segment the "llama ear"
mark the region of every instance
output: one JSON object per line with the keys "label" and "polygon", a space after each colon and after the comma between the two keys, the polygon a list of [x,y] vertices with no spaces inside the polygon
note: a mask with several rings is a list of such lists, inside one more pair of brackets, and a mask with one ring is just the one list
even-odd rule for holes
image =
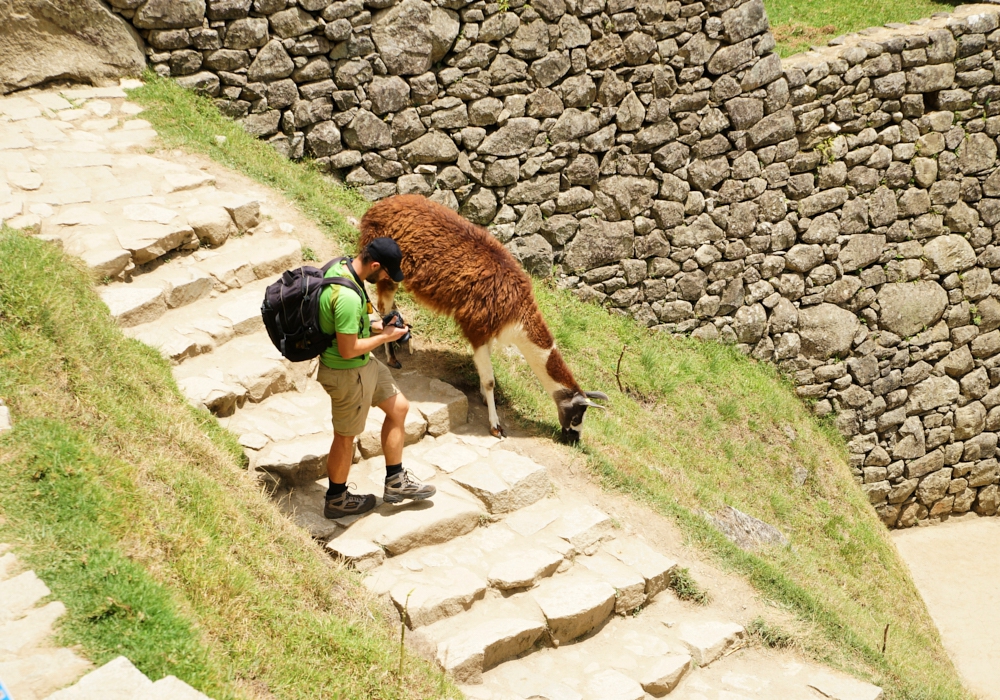
{"label": "llama ear", "polygon": [[590,392],[589,391],[584,393],[588,398],[595,399],[603,401],[608,401],[609,397],[605,393],[597,391]]}

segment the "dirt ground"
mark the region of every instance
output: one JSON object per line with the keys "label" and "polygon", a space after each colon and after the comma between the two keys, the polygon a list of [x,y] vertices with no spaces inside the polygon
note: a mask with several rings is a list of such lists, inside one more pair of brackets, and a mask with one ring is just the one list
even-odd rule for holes
{"label": "dirt ground", "polygon": [[1000,518],[970,515],[937,525],[894,531],[893,539],[939,631],[946,649],[967,685],[983,700],[1000,700]]}

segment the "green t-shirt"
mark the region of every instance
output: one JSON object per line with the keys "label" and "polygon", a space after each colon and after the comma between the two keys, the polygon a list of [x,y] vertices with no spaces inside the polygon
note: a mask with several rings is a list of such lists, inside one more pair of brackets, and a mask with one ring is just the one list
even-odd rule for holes
{"label": "green t-shirt", "polygon": [[[370,323],[365,300],[352,290],[335,284],[326,287],[320,296],[319,316],[320,328],[323,333],[332,333],[357,334],[359,339],[371,336]],[[340,354],[336,341],[321,355],[321,362],[329,368],[338,369],[354,368],[364,366],[369,360],[369,353],[350,359],[344,359]],[[332,266],[326,273],[325,277],[342,277],[357,282],[346,262]]]}

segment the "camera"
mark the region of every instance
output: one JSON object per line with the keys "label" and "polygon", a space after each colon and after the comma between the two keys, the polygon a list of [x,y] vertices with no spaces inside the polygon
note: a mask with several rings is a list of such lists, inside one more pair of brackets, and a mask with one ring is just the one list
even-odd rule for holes
{"label": "camera", "polygon": [[[396,309],[383,317],[383,326],[394,326],[400,328],[404,328],[406,325],[401,315]],[[407,343],[411,338],[411,334],[409,330],[395,342],[400,343]]]}

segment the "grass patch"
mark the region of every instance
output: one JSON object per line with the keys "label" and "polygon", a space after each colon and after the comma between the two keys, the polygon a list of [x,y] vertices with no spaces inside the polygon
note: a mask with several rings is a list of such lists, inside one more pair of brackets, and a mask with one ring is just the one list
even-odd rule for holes
{"label": "grass patch", "polygon": [[[721,565],[746,577],[765,598],[795,613],[809,631],[801,643],[812,656],[882,686],[890,699],[935,700],[967,698],[923,604],[879,519],[849,474],[843,442],[831,424],[817,421],[772,365],[751,361],[731,347],[657,334],[544,284],[535,284],[536,299],[578,381],[585,389],[606,391],[611,397],[608,412],[589,412],[581,448],[592,471],[606,487],[621,491],[674,518],[693,544],[712,554]],[[518,418],[537,433],[554,436],[559,433],[553,404],[521,358],[494,354],[499,391]],[[716,512],[728,504],[780,528],[793,545],[746,553],[727,540],[699,511]],[[880,654],[885,623],[893,627],[887,654]],[[796,487],[793,474],[798,467],[808,470],[805,484]],[[624,392],[618,391],[616,373],[622,346],[627,346],[619,372]]]}
{"label": "grass patch", "polygon": [[96,664],[123,653],[153,679],[172,673],[215,698],[406,698],[457,697],[457,691],[426,665],[408,656],[399,678],[398,630],[353,573],[338,567],[298,528],[278,512],[242,466],[242,450],[209,413],[192,409],[176,389],[169,366],[154,350],[123,336],[94,292],[89,272],[50,245],[4,228],[0,233],[0,394],[11,409],[16,429],[0,438],[0,541],[11,542],[27,565],[35,569],[69,610],[58,632],[61,644],[78,644]]}
{"label": "grass patch", "polygon": [[781,56],[786,56],[809,49],[812,45],[822,45],[835,36],[891,22],[907,22],[917,19],[928,17],[937,12],[950,12],[960,3],[956,0],[765,0],[765,7]]}
{"label": "grass patch", "polygon": [[[274,149],[246,133],[240,125],[221,115],[209,99],[195,96],[172,81],[148,71],[143,75],[145,86],[129,91],[129,98],[146,108],[141,117],[150,122],[167,148],[181,146],[191,151],[201,153],[261,183],[279,190],[295,203],[327,233],[347,249],[353,249],[358,234],[343,213],[360,217],[369,205],[355,191],[338,186],[316,169],[310,161],[295,163],[281,156]],[[223,141],[215,136],[225,136]]]}
{"label": "grass patch", "polygon": [[669,584],[669,588],[672,589],[679,599],[691,602],[700,605],[708,605],[711,601],[711,597],[709,593],[700,586],[690,573],[689,569],[682,567],[675,567],[670,573]]}
{"label": "grass patch", "polygon": [[[796,614],[806,631],[797,642],[814,657],[883,686],[889,700],[957,700],[971,697],[962,687],[923,604],[880,521],[849,474],[843,442],[831,424],[817,421],[771,365],[754,363],[729,347],[656,334],[546,285],[536,283],[536,298],[576,377],[584,387],[610,393],[610,412],[590,412],[582,446],[590,470],[607,488],[618,490],[675,519],[692,544],[711,554],[719,564],[746,577],[764,598]],[[553,405],[523,361],[498,352],[494,356],[500,398],[519,421],[538,435],[558,436]],[[714,512],[728,504],[779,527],[790,539],[793,546],[748,553],[736,547],[697,512]],[[175,105],[174,112],[198,118],[212,106],[165,81],[156,82],[158,100]],[[458,341],[453,322],[417,310],[411,319],[419,335]],[[181,132],[177,144],[212,154],[214,129],[194,128]],[[479,384],[467,355],[455,355],[462,382]],[[620,367],[624,392],[617,391],[616,366],[623,346],[628,346]],[[267,146],[253,140],[246,147],[250,162]],[[885,656],[880,652],[886,623],[892,628]],[[798,487],[792,473],[804,467],[809,475]],[[139,90],[132,97],[149,106],[151,93]],[[232,166],[254,177],[248,163],[227,161]],[[322,192],[336,191],[336,186],[321,178]],[[157,111],[143,114],[159,128]],[[288,168],[310,172],[308,166],[287,163]]]}
{"label": "grass patch", "polygon": [[786,648],[792,646],[794,642],[792,635],[775,625],[769,623],[762,617],[758,616],[751,621],[745,628],[750,637],[762,645],[769,648]]}

